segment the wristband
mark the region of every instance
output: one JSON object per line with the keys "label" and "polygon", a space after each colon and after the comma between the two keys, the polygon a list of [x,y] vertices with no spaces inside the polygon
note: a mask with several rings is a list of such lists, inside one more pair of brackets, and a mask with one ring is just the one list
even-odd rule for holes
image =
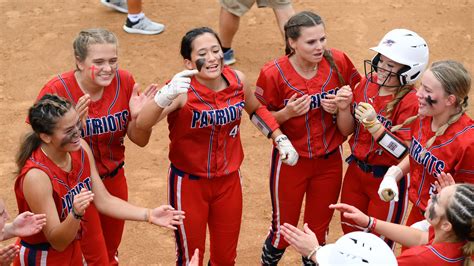
{"label": "wristband", "polygon": [[311,258],[315,253],[316,255],[317,251],[322,247],[318,245],[307,255],[309,256],[305,257],[309,260],[311,260]]}
{"label": "wristband", "polygon": [[75,212],[74,208],[73,207],[71,212],[74,218],[78,220],[82,220],[83,216],[84,215],[79,215],[79,214]]}
{"label": "wristband", "polygon": [[372,223],[369,229],[369,232],[374,232],[375,230],[376,225],[377,221],[378,220],[374,217],[372,217]]}

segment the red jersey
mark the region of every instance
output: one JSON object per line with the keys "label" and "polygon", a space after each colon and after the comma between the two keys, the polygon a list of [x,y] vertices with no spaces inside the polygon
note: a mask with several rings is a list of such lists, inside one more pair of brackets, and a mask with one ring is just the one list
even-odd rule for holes
{"label": "red jersey", "polygon": [[[289,119],[279,126],[283,133],[287,135],[300,156],[308,158],[312,158],[316,156],[322,156],[335,150],[338,146],[342,144],[345,138],[337,129],[335,118],[330,114],[324,111],[321,106],[321,99],[325,98],[327,94],[336,94],[340,87],[346,84],[340,84],[337,73],[330,67],[329,63],[324,57],[319,64],[317,74],[312,78],[308,80],[299,75],[290,62],[288,56],[284,56],[265,64],[260,73],[257,83],[257,87],[255,94],[261,103],[267,106],[270,111],[278,111],[284,108],[291,96],[296,93],[300,96],[307,94],[311,97],[310,109],[307,114]],[[360,80],[360,75],[347,55],[340,51],[331,48],[332,55],[335,63],[346,83],[353,88]]]}
{"label": "red jersey", "polygon": [[[416,90],[412,87],[411,91],[406,94],[394,108],[390,116],[388,116],[385,110],[388,103],[394,99],[394,95],[379,96],[378,93],[380,86],[373,81],[364,78],[354,90],[353,99],[353,107],[357,106],[361,102],[365,102],[371,104],[377,113],[377,118],[388,131],[392,126],[402,124],[408,118],[418,113],[418,101],[416,95]],[[389,166],[398,164],[398,160],[382,148],[373,138],[370,132],[365,129],[363,125],[356,120],[355,123],[355,130],[349,141],[352,154],[358,159],[366,162],[372,165],[380,165]],[[397,131],[393,134],[403,141],[410,141],[410,127],[408,126]]]}
{"label": "red jersey", "polygon": [[[39,147],[33,152],[31,156],[26,162],[15,182],[15,191],[19,213],[27,211],[31,211],[23,193],[23,181],[26,174],[32,169],[36,168],[46,173],[50,179],[53,190],[53,197],[57,210],[58,215],[61,222],[66,219],[73,207],[74,196],[80,193],[80,190],[85,187],[90,190],[92,189],[92,183],[90,175],[90,167],[89,160],[86,153],[83,149],[70,153],[72,161],[72,167],[70,172],[66,172],[60,168],[45,155]],[[34,235],[26,237],[21,237],[22,240],[31,245],[39,244],[48,242],[42,231]],[[73,243],[66,250],[57,254],[69,254],[69,250],[73,248]]]}
{"label": "red jersey", "polygon": [[240,122],[245,102],[243,85],[236,73],[228,67],[224,67],[222,74],[228,85],[226,89],[216,92],[199,83],[194,76],[191,80],[191,86],[187,94],[187,101],[184,106],[168,115],[170,145],[169,158],[172,164],[179,169],[193,175],[210,178],[226,175],[239,169],[243,159],[243,151],[240,138]]}
{"label": "red jersey", "polygon": [[[411,183],[409,191],[409,197],[412,202],[421,209],[425,211],[430,195],[436,192],[434,182],[438,179],[434,176],[442,172],[449,173],[453,176],[456,183],[474,183],[474,124],[472,119],[464,113],[458,121],[448,127],[443,136],[438,136],[430,148],[426,151],[425,146],[426,142],[435,134],[431,129],[431,125],[432,117],[419,118],[413,122],[411,127],[412,141],[410,149],[410,167]],[[422,157],[422,151],[425,151],[425,157]]]}
{"label": "red jersey", "polygon": [[[86,128],[82,129],[82,137],[90,146],[94,156],[98,171],[101,176],[108,174],[119,166],[124,160],[124,154],[125,148],[123,144],[130,118],[130,113],[129,102],[135,82],[133,76],[128,72],[124,70],[117,70],[115,76],[110,85],[104,88],[103,94],[100,100],[90,103],[86,124]],[[76,104],[79,98],[85,94],[80,88],[74,75],[74,71],[70,71],[57,76],[51,80],[43,87],[38,96],[37,101],[46,94],[56,94],[65,98]]]}
{"label": "red jersey", "polygon": [[447,242],[432,244],[435,236],[434,228],[430,225],[429,232],[429,241],[427,245],[413,247],[406,250],[401,255],[397,257],[397,261],[399,266],[423,265],[432,266],[432,265],[443,266],[463,265],[465,257],[464,257],[461,249],[465,242],[457,242],[455,243]]}

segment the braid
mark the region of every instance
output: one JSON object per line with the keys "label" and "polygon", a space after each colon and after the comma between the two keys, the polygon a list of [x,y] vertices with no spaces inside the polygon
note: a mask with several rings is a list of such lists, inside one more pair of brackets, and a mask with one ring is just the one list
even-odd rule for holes
{"label": "braid", "polygon": [[334,59],[330,50],[328,49],[329,50],[325,50],[323,55],[325,59],[329,62],[331,68],[335,70],[338,76],[339,82],[339,84],[342,88],[342,86],[346,85],[346,83],[343,77],[334,61]]}
{"label": "braid", "polygon": [[288,20],[284,26],[285,38],[285,54],[290,55],[294,54],[294,51],[289,44],[289,39],[295,40],[299,38],[301,33],[301,27],[310,27],[320,25],[324,26],[324,22],[320,16],[310,11],[303,11],[294,15]]}
{"label": "braid", "polygon": [[404,126],[410,124],[414,121],[419,117],[419,114],[412,116],[408,118],[401,124],[394,126],[391,128],[391,132],[395,132],[397,131]]}
{"label": "braid", "polygon": [[461,184],[457,185],[450,204],[447,208],[446,213],[448,221],[452,224],[453,231],[460,241],[468,241],[462,248],[465,259],[464,265],[472,265],[472,262],[470,258],[474,253],[474,232],[473,228],[474,212],[474,184]]}
{"label": "braid", "polygon": [[412,87],[410,86],[402,86],[402,87],[398,89],[394,97],[394,99],[387,104],[385,110],[388,118],[389,117],[390,117],[397,104],[402,100],[405,95],[409,93],[412,89]]}

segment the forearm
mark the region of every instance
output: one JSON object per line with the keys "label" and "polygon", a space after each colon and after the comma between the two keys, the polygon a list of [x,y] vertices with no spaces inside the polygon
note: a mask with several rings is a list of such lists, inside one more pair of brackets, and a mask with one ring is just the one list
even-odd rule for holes
{"label": "forearm", "polygon": [[427,232],[424,232],[417,229],[402,225],[387,222],[379,220],[377,220],[376,225],[374,231],[375,232],[388,238],[406,247],[420,246],[426,244],[424,239],[428,239]]}
{"label": "forearm", "polygon": [[151,133],[151,128],[157,123],[160,116],[164,109],[160,107],[153,101],[148,101],[140,112],[135,120],[135,127],[143,131],[150,131]]}
{"label": "forearm", "polygon": [[146,221],[148,218],[148,209],[140,207],[133,205],[128,202],[116,197],[109,194],[108,196],[105,196],[103,200],[98,201],[94,201],[95,204],[100,213],[108,216],[114,218],[122,220],[141,221]]}
{"label": "forearm", "polygon": [[12,223],[6,223],[3,229],[3,239],[0,239],[0,241],[3,241],[12,238],[16,236],[14,233],[14,228]]}
{"label": "forearm", "polygon": [[76,237],[78,231],[80,227],[80,220],[75,218],[72,213],[69,213],[65,220],[53,228],[49,231],[43,231],[49,243],[55,250],[62,251],[66,249]]}
{"label": "forearm", "polygon": [[[410,164],[409,155],[407,155],[400,161],[398,165],[401,169],[403,173],[404,176],[408,174],[410,170]],[[401,178],[397,180],[398,182]]]}
{"label": "forearm", "polygon": [[132,120],[129,124],[128,126],[127,135],[131,141],[141,147],[143,147],[147,145],[149,141],[152,132],[151,128],[149,129],[142,129],[137,127],[137,120]]}
{"label": "forearm", "polygon": [[339,109],[337,115],[337,125],[338,129],[344,136],[348,136],[353,133],[354,129],[354,119],[350,111],[350,108],[345,109],[347,110],[343,110]]}
{"label": "forearm", "polygon": [[272,114],[275,118],[278,123],[279,124],[281,125],[282,124],[291,118],[285,111],[285,109],[282,109],[278,111],[273,111],[271,112]]}

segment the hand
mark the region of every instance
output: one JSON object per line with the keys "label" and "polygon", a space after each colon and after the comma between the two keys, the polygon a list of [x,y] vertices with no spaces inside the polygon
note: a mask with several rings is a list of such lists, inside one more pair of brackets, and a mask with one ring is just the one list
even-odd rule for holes
{"label": "hand", "polygon": [[335,114],[337,113],[336,96],[337,95],[331,94],[327,94],[324,99],[321,99],[321,105],[323,109],[327,112],[331,114]]}
{"label": "hand", "polygon": [[184,214],[186,214],[182,211],[175,210],[172,206],[168,205],[163,205],[159,207],[152,210],[151,211],[151,217],[149,218],[152,223],[159,226],[168,228],[174,230],[178,229],[174,226],[183,224],[183,219],[185,218]]}
{"label": "hand", "polygon": [[304,232],[288,223],[284,223],[281,227],[281,232],[287,242],[292,246],[302,255],[306,257],[319,245],[317,238],[313,231],[311,231],[306,222],[303,227]]}
{"label": "hand", "polygon": [[368,103],[362,102],[360,102],[356,108],[355,112],[355,116],[357,120],[361,123],[363,123],[364,120],[368,122],[373,121],[376,119],[377,119],[377,114],[373,106]]}
{"label": "hand", "polygon": [[79,116],[81,122],[83,126],[84,129],[86,125],[86,121],[88,114],[88,109],[91,101],[90,96],[89,94],[84,94],[84,95],[80,97],[75,107],[76,110]]}
{"label": "hand", "polygon": [[337,109],[341,110],[345,110],[349,108],[352,103],[353,99],[353,94],[351,89],[350,86],[346,85],[342,87],[341,88],[341,89],[337,92],[335,100],[337,108]]}
{"label": "hand", "polygon": [[279,135],[275,138],[275,142],[280,153],[280,160],[284,163],[288,165],[293,166],[297,163],[299,156],[297,152],[290,141],[287,137],[286,135],[282,134],[280,135]]}
{"label": "hand", "polygon": [[34,214],[30,212],[23,212],[16,217],[11,224],[12,235],[15,236],[24,237],[28,236],[33,235],[41,231],[43,227],[46,223],[46,214]]}
{"label": "hand", "polygon": [[132,120],[135,120],[138,115],[145,104],[145,103],[154,98],[158,90],[157,84],[152,84],[147,87],[143,93],[139,93],[139,84],[135,83],[133,88],[131,97],[129,101],[129,106]]}
{"label": "hand", "polygon": [[73,209],[76,214],[82,216],[84,215],[85,211],[92,201],[93,201],[94,195],[93,193],[85,188],[82,188],[79,194],[78,194],[74,197],[73,204]]}
{"label": "hand", "polygon": [[440,193],[442,189],[448,186],[456,184],[455,183],[455,181],[453,177],[452,177],[450,173],[441,172],[440,175],[437,176],[438,179],[435,183],[436,190],[438,194]]}
{"label": "hand", "polygon": [[189,262],[188,266],[198,266],[199,264],[199,249],[196,248],[194,253],[190,261]]}
{"label": "hand", "polygon": [[18,246],[14,244],[11,244],[5,247],[1,248],[0,249],[0,265],[11,265],[11,264],[16,256],[17,256],[19,252],[19,248]]}
{"label": "hand", "polygon": [[170,105],[173,100],[181,94],[187,93],[190,86],[191,80],[191,76],[200,72],[196,69],[191,70],[185,70],[181,72],[176,74],[169,83],[161,88],[156,94],[154,98],[155,102],[159,107],[164,108]]}
{"label": "hand", "polygon": [[306,94],[298,98],[296,93],[294,93],[290,98],[284,109],[284,111],[287,115],[289,119],[290,118],[300,116],[305,114],[309,111],[311,100],[310,96],[306,95]]}
{"label": "hand", "polygon": [[379,186],[378,193],[380,198],[384,201],[388,202],[392,200],[395,200],[397,203],[399,199],[398,194],[399,194],[397,182],[403,177],[403,173],[400,167],[395,165],[392,165],[388,170],[383,178],[383,179]]}
{"label": "hand", "polygon": [[369,216],[368,216],[355,207],[354,206],[343,203],[339,203],[337,204],[333,204],[329,205],[329,208],[337,210],[342,213],[342,214],[345,218],[350,219],[356,223],[359,227],[367,228],[367,227],[369,223]]}

